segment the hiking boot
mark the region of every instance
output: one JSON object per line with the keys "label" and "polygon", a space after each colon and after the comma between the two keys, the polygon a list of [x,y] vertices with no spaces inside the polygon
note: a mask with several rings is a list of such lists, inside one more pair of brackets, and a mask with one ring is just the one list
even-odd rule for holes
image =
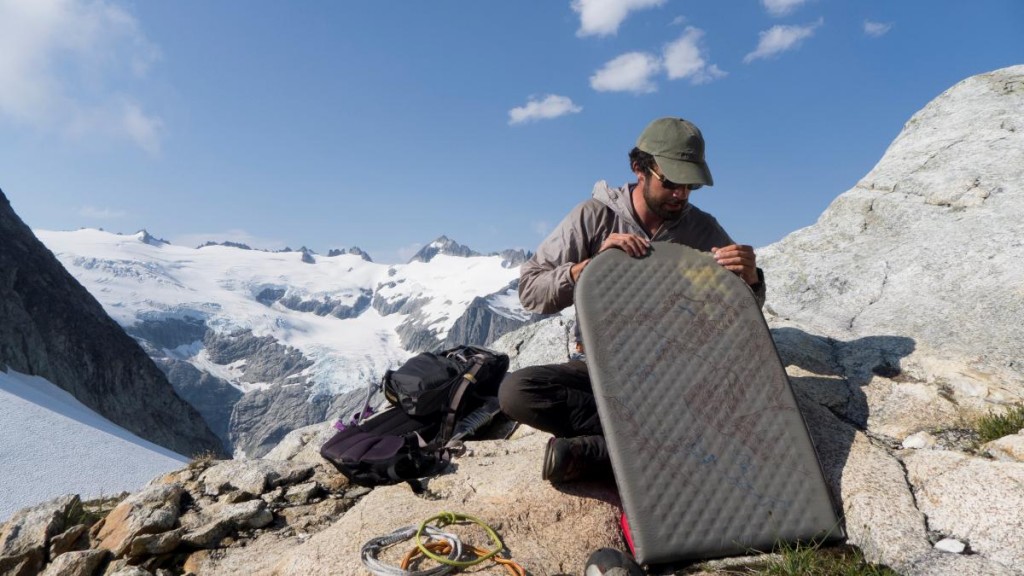
{"label": "hiking boot", "polygon": [[611,477],[612,470],[604,437],[599,435],[568,438],[550,438],[546,448],[541,478],[553,483],[562,483],[585,479],[603,479]]}
{"label": "hiking boot", "polygon": [[584,576],[643,576],[645,571],[633,559],[618,550],[610,548],[601,548],[591,554],[587,561]]}

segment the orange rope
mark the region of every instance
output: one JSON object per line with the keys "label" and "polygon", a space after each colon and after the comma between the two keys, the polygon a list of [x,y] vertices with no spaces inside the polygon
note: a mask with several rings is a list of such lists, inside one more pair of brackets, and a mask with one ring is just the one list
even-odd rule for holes
{"label": "orange rope", "polygon": [[[526,576],[526,572],[524,568],[513,560],[499,556],[492,556],[492,560],[496,563],[504,566],[511,576]],[[451,553],[451,547],[447,542],[441,541],[435,541],[424,544],[430,551],[442,555],[446,555]],[[411,563],[418,555],[423,555],[419,547],[415,547],[403,557],[400,567],[404,570],[408,570]],[[482,549],[472,545],[464,544],[464,549],[481,556],[490,552],[489,550]]]}

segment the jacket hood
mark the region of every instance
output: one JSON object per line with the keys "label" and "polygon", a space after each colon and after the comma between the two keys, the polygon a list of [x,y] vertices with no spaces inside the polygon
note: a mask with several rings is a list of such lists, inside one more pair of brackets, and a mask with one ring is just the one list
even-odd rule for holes
{"label": "jacket hood", "polygon": [[610,187],[605,180],[601,180],[595,184],[592,191],[592,195],[594,199],[609,207],[619,215],[629,221],[635,221],[632,212],[630,188],[628,184],[621,187],[615,188]]}

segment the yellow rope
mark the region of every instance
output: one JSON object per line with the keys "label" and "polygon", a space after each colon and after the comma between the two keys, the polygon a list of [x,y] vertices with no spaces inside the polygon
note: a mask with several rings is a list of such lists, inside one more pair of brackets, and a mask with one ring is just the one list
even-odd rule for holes
{"label": "yellow rope", "polygon": [[[416,542],[418,550],[426,556],[442,564],[463,568],[473,566],[498,555],[504,548],[502,541],[496,532],[487,524],[475,517],[463,514],[450,512],[443,512],[426,520],[421,523],[416,533]],[[436,520],[438,528],[450,524],[462,522],[474,523],[482,527],[491,539],[496,548],[489,551],[485,550],[475,559],[462,561],[445,558],[430,551],[422,541],[421,536],[428,523]]]}

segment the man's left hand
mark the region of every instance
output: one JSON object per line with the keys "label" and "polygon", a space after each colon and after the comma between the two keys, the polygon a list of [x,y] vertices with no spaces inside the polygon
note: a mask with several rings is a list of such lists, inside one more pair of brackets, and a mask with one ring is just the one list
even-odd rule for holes
{"label": "man's left hand", "polygon": [[752,247],[747,245],[734,245],[736,244],[719,248],[715,247],[711,250],[717,262],[722,266],[738,275],[749,285],[753,285],[757,284],[759,280],[756,270],[756,256]]}

